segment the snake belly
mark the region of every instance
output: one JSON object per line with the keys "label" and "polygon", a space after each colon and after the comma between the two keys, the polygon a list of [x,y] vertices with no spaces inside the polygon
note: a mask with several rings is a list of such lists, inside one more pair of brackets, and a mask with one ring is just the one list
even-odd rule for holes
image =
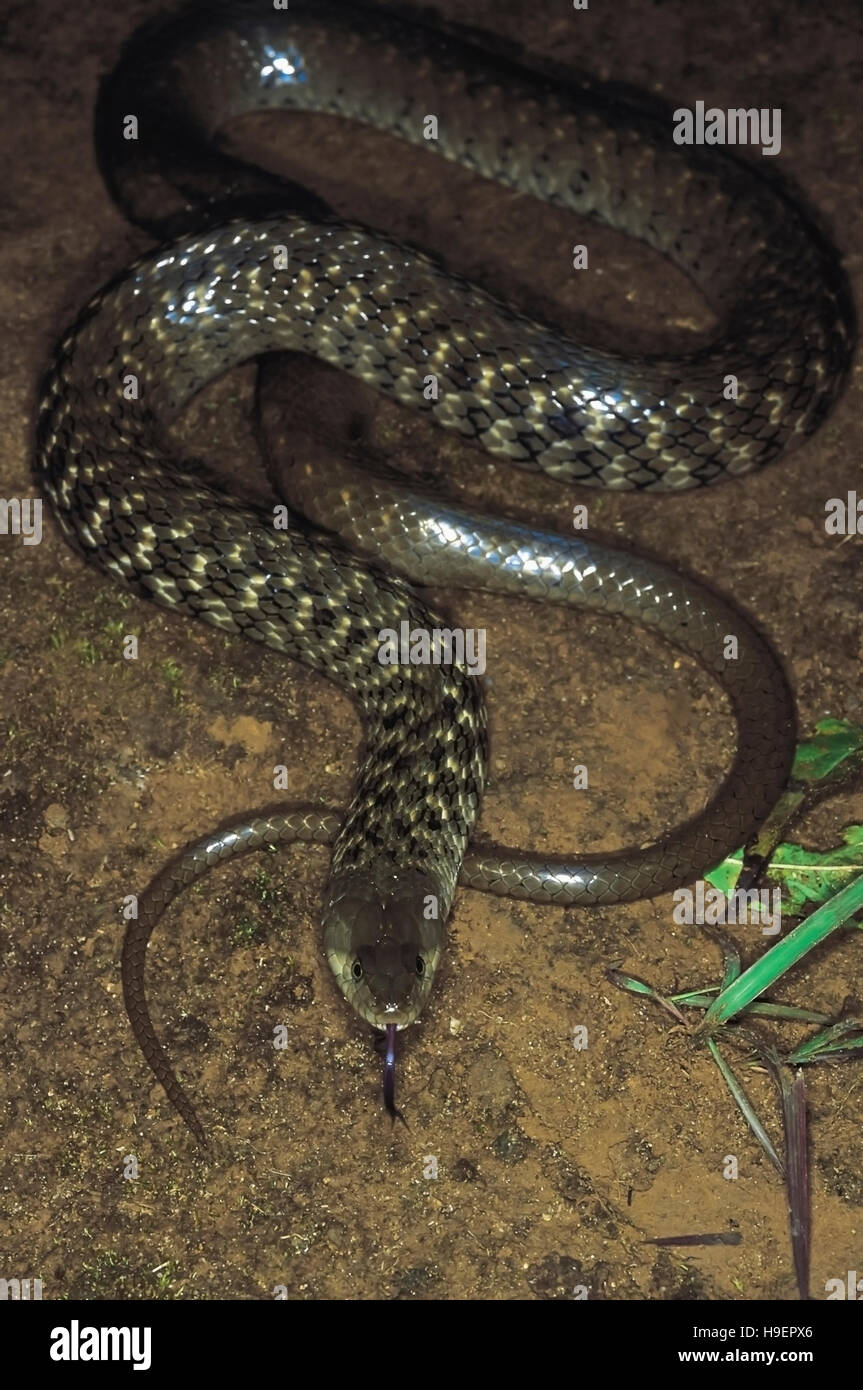
{"label": "snake belly", "polygon": [[[253,819],[202,841],[163,874],[148,909],[127,933],[123,978],[131,1020],[148,1059],[179,1109],[182,1094],[152,1029],[142,983],[148,935],[175,892],[212,861],[261,844],[313,838],[334,845],[323,913],[326,954],[343,994],[368,1023],[403,1027],[418,1016],[434,980],[456,883],[539,902],[588,904],[638,899],[689,881],[753,835],[785,784],[794,746],[793,700],[774,653],[738,611],[669,568],[597,543],[538,531],[421,497],[391,476],[370,476],[345,455],[322,478],[298,459],[289,500],[335,538],[333,545],[274,527],[271,516],[209,486],[165,450],[164,429],[199,388],[232,366],[263,352],[292,349],[335,365],[512,463],[592,486],[680,491],[758,468],[811,433],[830,408],[846,376],[855,327],[844,275],[827,243],[779,184],[724,156],[674,147],[670,127],[593,92],[572,91],[433,31],[377,11],[298,1],[265,17],[237,4],[194,12],[134,39],[99,99],[99,154],[110,188],[138,222],[163,229],[197,216],[206,224],[143,258],[93,299],[60,343],[44,387],[38,425],[38,476],[68,540],[90,561],[161,605],[254,640],[325,674],[353,696],[364,715],[365,741],[353,797],[343,817]],[[486,775],[485,711],[479,684],[459,665],[390,667],[377,660],[380,629],[441,626],[410,586],[440,581],[584,607],[647,624],[702,663],[729,694],[738,726],[737,757],[719,792],[702,813],[646,849],[573,859],[468,847]],[[270,105],[350,116],[422,145],[423,114],[440,113],[439,153],[509,186],[607,222],[646,241],[692,275],[722,320],[715,342],[687,358],[628,358],[592,349],[514,311],[424,256],[374,231],[308,212],[272,214],[273,179],[218,152],[214,137],[231,116]],[[258,215],[210,226],[227,193],[252,203]],[[141,141],[123,140],[120,112],[138,111]],[[423,398],[427,373],[438,376],[438,401]],[[738,377],[737,400],[724,397],[727,371]]]}

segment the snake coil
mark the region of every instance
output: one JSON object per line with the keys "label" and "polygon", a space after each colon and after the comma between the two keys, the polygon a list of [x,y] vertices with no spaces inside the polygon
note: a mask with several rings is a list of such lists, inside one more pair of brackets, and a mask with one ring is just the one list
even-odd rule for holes
{"label": "snake coil", "polygon": [[[846,376],[855,327],[844,275],[829,245],[779,182],[720,153],[674,146],[669,125],[600,91],[562,85],[453,37],[380,11],[293,0],[288,12],[233,4],[192,11],[134,37],[101,93],[96,127],[101,165],[112,193],[135,221],[173,239],[141,259],[95,297],[61,341],[44,387],[38,425],[38,476],[68,540],[112,577],[165,607],[247,637],[325,674],[353,696],[364,714],[365,746],[345,816],[288,812],[248,818],[189,847],[150,887],[126,936],[123,971],[128,1014],[149,1063],[195,1134],[204,1133],[155,1036],[144,993],[144,959],[151,931],[173,896],[213,862],[264,844],[316,839],[334,846],[323,914],[326,954],[342,991],[359,1014],[378,1028],[404,1027],[418,1016],[434,981],[455,884],[560,905],[622,901],[661,893],[696,876],[753,835],[785,784],[794,745],[793,702],[778,661],[744,617],[698,584],[660,565],[585,539],[562,538],[422,497],[391,475],[373,476],[340,457],[324,478],[298,459],[290,503],[334,536],[333,545],[273,528],[271,516],[213,488],[165,450],[164,429],[195,392],[232,365],[276,348],[308,353],[337,366],[513,464],[591,486],[677,491],[752,471],[803,440],[827,414]],[[574,860],[468,847],[486,776],[485,712],[480,685],[461,665],[381,665],[379,630],[440,626],[410,587],[431,582],[492,589],[617,615],[649,625],[701,662],[729,694],[739,728],[736,761],[718,794],[698,816],[647,848]],[[336,221],[322,205],[219,150],[217,133],[232,116],[270,106],[348,116],[422,145],[424,112],[440,113],[436,152],[504,185],[606,222],[647,242],[692,276],[721,319],[715,341],[686,358],[629,358],[587,347],[517,313],[420,254],[372,230]],[[421,384],[429,371],[438,377],[437,401],[425,401]],[[123,138],[128,111],[137,114],[138,139]],[[738,377],[737,399],[724,397],[726,372]],[[224,209],[253,211],[223,224]],[[729,633],[737,638],[737,658],[727,659]]]}

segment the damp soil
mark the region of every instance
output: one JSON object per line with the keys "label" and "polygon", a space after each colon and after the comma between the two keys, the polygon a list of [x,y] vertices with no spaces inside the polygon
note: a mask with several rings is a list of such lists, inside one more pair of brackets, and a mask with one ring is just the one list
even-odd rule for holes
{"label": "damp soil", "polygon": [[[288,801],[345,805],[361,735],[351,702],[319,677],[146,605],[80,564],[46,513],[41,545],[0,535],[0,1029],[0,1276],[41,1276],[46,1298],[266,1299],[281,1285],[291,1298],[498,1299],[782,1299],[796,1296],[783,1188],[734,1107],[709,1056],[655,1007],[614,990],[605,971],[621,966],[666,991],[719,981],[719,953],[699,928],[674,925],[671,897],[590,911],[547,908],[458,892],[444,965],[423,1022],[406,1035],[399,1087],[407,1124],[391,1126],[379,1103],[379,1061],[333,985],[320,949],[319,906],[328,862],[323,849],[295,848],[218,869],[173,909],[149,950],[149,986],[157,1027],[214,1140],[205,1157],[153,1081],[130,1035],[120,992],[121,907],[182,843],[232,814],[274,802],[273,766],[288,767]],[[274,437],[298,448],[323,391],[396,466],[431,476],[472,501],[568,533],[575,503],[588,504],[591,531],[661,557],[730,597],[763,627],[787,665],[804,731],[823,715],[860,720],[862,541],[825,535],[824,502],[859,486],[860,370],[825,427],[798,452],[753,478],[675,499],[601,495],[510,472],[336,377],[304,392],[302,367],[269,362],[264,390]],[[493,764],[480,830],[485,837],[549,852],[643,843],[705,804],[732,756],[734,728],[722,696],[692,662],[625,623],[440,590],[430,602],[462,626],[485,627]],[[337,122],[256,116],[231,130],[236,147],[312,185],[341,212],[444,254],[450,267],[580,335],[645,350],[689,343],[711,320],[696,290],[644,249]],[[10,107],[0,135],[11,171],[1,212],[3,496],[31,495],[33,404],[54,340],[86,297],[148,244],[111,206],[94,164],[90,126],[97,82],[151,4],[70,6],[10,6],[0,24],[0,65]],[[855,5],[624,3],[582,11],[481,0],[468,18],[536,55],[649,88],[679,103],[782,107],[782,167],[821,212],[859,289],[861,19]],[[809,1070],[814,1294],[861,1263],[860,1141],[863,1072],[851,1064]],[[246,496],[268,497],[255,430],[255,367],[245,366],[203,393],[180,426],[182,443]],[[833,1013],[862,992],[861,943],[852,936],[815,952],[781,982],[773,997]],[[825,849],[863,815],[863,790],[853,787],[799,825],[798,838]],[[739,1244],[663,1250],[645,1240],[693,1232],[739,1233]],[[782,1131],[769,1079],[752,1071],[746,1083],[777,1143]],[[732,928],[746,960],[765,948],[756,927]],[[571,245],[589,242],[590,271],[572,271]],[[138,661],[122,659],[127,635],[138,635]],[[574,765],[587,765],[589,788],[573,787]],[[275,1026],[285,1025],[287,1048],[273,1049]],[[454,0],[439,12],[466,18]]]}

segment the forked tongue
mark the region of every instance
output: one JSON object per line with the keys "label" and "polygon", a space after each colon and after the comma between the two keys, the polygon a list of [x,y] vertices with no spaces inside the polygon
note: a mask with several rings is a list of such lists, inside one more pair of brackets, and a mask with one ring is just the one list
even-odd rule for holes
{"label": "forked tongue", "polygon": [[397,1025],[388,1023],[385,1028],[385,1034],[383,1080],[383,1090],[385,1106],[394,1123],[397,1118],[406,1124],[402,1113],[395,1105],[395,1091],[396,1073],[395,1069]]}

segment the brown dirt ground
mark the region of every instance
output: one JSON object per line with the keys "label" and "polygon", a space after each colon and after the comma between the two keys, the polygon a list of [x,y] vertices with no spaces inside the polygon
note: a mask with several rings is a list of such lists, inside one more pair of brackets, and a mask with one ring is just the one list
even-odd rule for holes
{"label": "brown dirt ground", "polygon": [[[230,814],[272,801],[272,764],[289,765],[292,800],[344,804],[357,754],[359,726],[349,701],[319,678],[146,606],[79,564],[48,517],[40,547],[0,537],[0,807],[3,813],[0,1002],[5,1061],[0,1077],[0,1275],[41,1275],[47,1298],[265,1298],[283,1282],[293,1298],[566,1298],[581,1283],[598,1299],[794,1298],[784,1194],[707,1058],[657,1013],[608,986],[605,967],[622,964],[666,990],[717,980],[718,954],[698,930],[672,926],[670,899],[568,913],[460,892],[443,972],[423,1022],[409,1033],[400,1087],[410,1130],[385,1121],[368,1037],[337,996],[321,954],[318,915],[326,854],[297,850],[219,870],[178,908],[150,949],[150,985],[157,1023],[216,1140],[217,1158],[205,1161],[151,1078],[130,1036],[119,987],[120,899],[141,887],[175,847]],[[435,606],[488,631],[493,764],[482,832],[510,843],[561,851],[642,841],[703,804],[728,760],[734,730],[715,687],[662,643],[613,621],[542,612],[477,595],[434,593]],[[566,532],[575,500],[589,503],[591,524],[701,576],[758,619],[788,663],[803,730],[824,714],[860,720],[863,546],[823,534],[824,501],[858,486],[860,370],[827,426],[796,455],[743,482],[672,500],[576,493],[496,467],[369,400],[368,436],[405,460],[465,481],[466,494]],[[12,168],[1,213],[3,495],[29,491],[34,392],[56,336],[85,297],[147,244],[112,208],[94,166],[90,125],[97,80],[152,3],[10,6],[0,24],[0,61],[10,106],[0,137]],[[586,11],[478,0],[468,18],[543,55],[664,92],[677,101],[783,108],[782,164],[833,227],[853,280],[860,280],[859,85],[863,69],[860,12],[853,3],[613,4]],[[589,230],[592,274],[573,275],[567,248],[585,235],[570,219],[337,124],[254,118],[234,134],[263,160],[310,182],[344,213],[446,253],[449,264],[537,314],[641,346],[677,343],[710,320],[698,295],[679,276],[625,239]],[[809,1072],[814,1222],[812,1289],[861,1265],[860,1070],[839,1066]],[[190,412],[184,438],[249,492],[254,369],[245,367],[205,393]],[[858,939],[816,951],[774,994],[832,1012],[862,989]],[[800,834],[824,849],[863,811],[859,791],[813,813]],[[740,1230],[740,1246],[662,1251],[640,1242],[666,1233]],[[777,1139],[776,1105],[765,1077],[750,1084]],[[121,660],[118,634],[139,633],[140,662]],[[591,768],[590,792],[571,790],[572,763]],[[273,1052],[273,1023],[289,1024],[290,1049]],[[763,947],[753,928],[736,929],[745,954]],[[723,1180],[725,1155],[738,1155],[739,1181]],[[589,1028],[587,1051],[571,1046],[576,1024]],[[137,1155],[139,1178],[124,1180],[126,1155]],[[465,7],[449,0],[440,12],[465,19]]]}

